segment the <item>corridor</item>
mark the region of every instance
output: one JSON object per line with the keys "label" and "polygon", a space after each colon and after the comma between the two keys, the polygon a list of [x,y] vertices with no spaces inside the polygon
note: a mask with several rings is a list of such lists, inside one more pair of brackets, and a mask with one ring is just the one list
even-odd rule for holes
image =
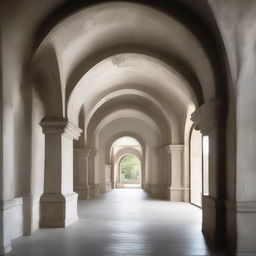
{"label": "corridor", "polygon": [[147,193],[140,189],[115,189],[96,198],[79,202],[78,206],[79,217],[79,221],[65,229],[41,229],[35,232],[34,236],[22,237],[14,241],[13,245],[13,249],[9,256],[89,256],[135,256],[142,255],[149,256],[154,255],[188,256],[192,255],[197,256],[209,255],[220,256],[225,254],[210,251],[207,247],[201,232],[201,210],[187,203],[172,203],[167,201],[152,199],[148,197]]}

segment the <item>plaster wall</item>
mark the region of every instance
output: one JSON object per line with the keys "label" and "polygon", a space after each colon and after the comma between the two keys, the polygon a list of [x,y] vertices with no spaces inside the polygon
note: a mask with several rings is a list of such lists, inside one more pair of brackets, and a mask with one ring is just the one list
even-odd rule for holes
{"label": "plaster wall", "polygon": [[[255,209],[256,192],[255,181],[256,183],[255,158],[255,146],[256,136],[255,138],[256,122],[255,115],[252,110],[256,108],[256,90],[255,83],[256,77],[255,72],[256,58],[255,60],[256,24],[255,18],[256,12],[256,5],[255,1],[209,1],[217,21],[225,45],[230,66],[232,83],[233,83],[236,97],[236,110],[237,114],[236,118],[236,146],[230,141],[229,145],[233,145],[233,149],[236,149],[236,161],[234,158],[234,163],[236,163],[236,179],[229,175],[230,180],[236,180],[236,185],[235,194],[232,189],[228,191],[229,198],[236,199],[237,203],[234,204],[230,203],[229,208],[236,212],[238,251],[237,255],[245,255],[256,252],[256,243],[255,236],[251,236],[252,230],[256,230],[256,226],[254,221],[255,217],[254,209]],[[234,133],[234,127],[229,126],[231,133]],[[228,166],[235,168],[234,164]],[[230,156],[233,150],[229,150]],[[229,219],[235,219],[231,215]],[[232,231],[232,227],[230,227],[230,234]],[[230,119],[235,119],[232,115]]]}
{"label": "plaster wall", "polygon": [[[1,144],[3,149],[3,164],[2,169],[4,177],[3,188],[1,195],[2,204],[1,211],[1,233],[5,238],[0,250],[2,252],[10,249],[10,240],[16,238],[26,232],[28,226],[31,226],[31,219],[33,219],[33,230],[38,229],[39,212],[38,200],[30,200],[33,193],[30,186],[37,187],[41,194],[41,187],[36,185],[42,181],[41,177],[31,185],[31,171],[42,174],[43,162],[37,161],[43,154],[36,154],[37,150],[33,152],[34,159],[31,161],[31,136],[32,126],[39,125],[31,119],[32,99],[28,81],[25,81],[23,76],[26,71],[26,67],[27,61],[32,44],[33,35],[34,31],[46,13],[54,7],[44,3],[25,1],[16,1],[8,2],[6,0],[4,6],[1,2],[1,50],[2,54],[1,59],[3,75],[2,80],[2,93],[4,110],[2,132],[3,140]],[[28,208],[32,201],[32,214],[22,214],[29,212]],[[37,141],[40,141],[41,130]],[[40,143],[35,146],[40,148]],[[43,148],[38,152],[44,152]],[[10,19],[10,17],[15,17],[15,19]],[[35,175],[32,179],[36,180]],[[37,13],[37,15],[32,14]]]}

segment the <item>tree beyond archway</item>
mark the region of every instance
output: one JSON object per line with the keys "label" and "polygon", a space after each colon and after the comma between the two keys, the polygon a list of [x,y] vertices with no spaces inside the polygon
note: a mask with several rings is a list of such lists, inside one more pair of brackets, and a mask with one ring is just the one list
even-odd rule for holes
{"label": "tree beyond archway", "polygon": [[138,158],[134,156],[130,155],[129,155],[127,156],[126,156],[121,160],[120,165],[121,177],[122,183],[135,184],[139,184],[140,182],[140,162]]}

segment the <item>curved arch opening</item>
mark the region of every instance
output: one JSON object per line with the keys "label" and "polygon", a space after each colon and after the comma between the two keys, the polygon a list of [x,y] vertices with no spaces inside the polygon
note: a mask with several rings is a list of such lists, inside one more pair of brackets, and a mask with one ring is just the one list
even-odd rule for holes
{"label": "curved arch opening", "polygon": [[121,187],[128,188],[141,188],[141,163],[140,159],[136,156],[131,154],[123,155],[119,163],[119,167],[120,183],[120,184],[124,185]]}
{"label": "curved arch opening", "polygon": [[113,143],[110,148],[110,157],[113,167],[113,188],[139,188],[143,187],[142,182],[144,178],[145,174],[145,160],[144,151],[143,147],[139,141],[133,137],[129,136],[123,136],[116,139]]}

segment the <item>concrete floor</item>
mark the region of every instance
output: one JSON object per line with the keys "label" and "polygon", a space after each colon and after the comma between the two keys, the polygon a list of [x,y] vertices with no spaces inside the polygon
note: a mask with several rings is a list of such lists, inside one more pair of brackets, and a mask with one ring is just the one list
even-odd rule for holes
{"label": "concrete floor", "polygon": [[35,232],[32,236],[19,238],[13,242],[13,251],[7,256],[119,256],[138,256],[142,255],[149,256],[153,255],[158,256],[181,256],[226,255],[219,253],[210,251],[207,247],[203,236],[201,232],[201,210],[187,203],[171,203],[166,201],[149,199],[144,191],[137,189],[116,189],[95,199],[79,202],[79,221],[65,229],[42,229]]}

